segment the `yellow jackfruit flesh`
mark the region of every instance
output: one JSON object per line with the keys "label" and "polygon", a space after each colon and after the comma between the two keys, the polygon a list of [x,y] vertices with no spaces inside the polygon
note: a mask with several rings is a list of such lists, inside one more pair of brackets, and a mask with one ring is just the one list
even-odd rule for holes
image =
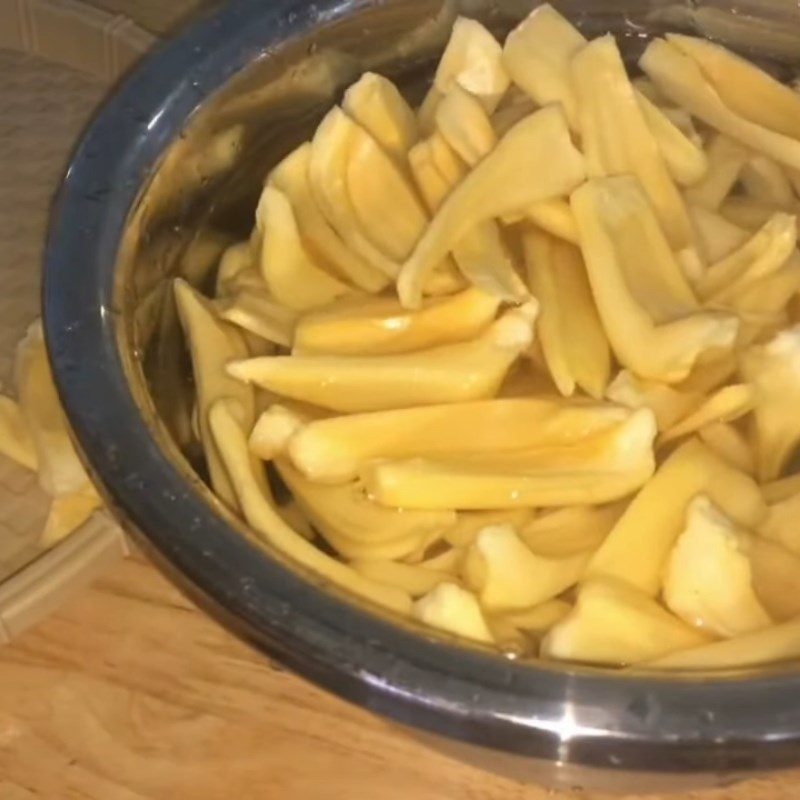
{"label": "yellow jackfruit flesh", "polygon": [[752,632],[730,639],[689,648],[664,656],[655,658],[640,666],[654,669],[685,670],[706,670],[742,668],[751,667],[769,663],[792,660],[800,657],[800,617],[783,623]]}
{"label": "yellow jackfruit flesh", "polygon": [[[765,501],[769,504],[776,504],[788,499],[800,491],[800,474],[792,474],[782,478],[762,484],[762,491]],[[800,505],[797,510],[800,511]]]}
{"label": "yellow jackfruit flesh", "polygon": [[[643,210],[634,218],[616,215],[619,194],[628,193],[632,179],[623,177],[588,181],[572,194],[571,203],[581,236],[581,246],[597,308],[611,346],[622,365],[643,377],[674,384],[686,378],[699,358],[708,352],[732,348],[738,328],[737,318],[720,312],[706,311],[690,313],[689,295],[674,272],[668,272],[664,266],[671,263],[653,231],[641,221],[647,219]],[[664,254],[657,262],[658,268],[641,274],[638,280],[638,296],[628,281],[643,264],[640,253],[651,251]],[[641,245],[648,242],[655,246],[635,251],[633,245],[637,242]],[[658,312],[664,321],[660,325],[653,319],[652,312]],[[641,303],[642,298],[648,300],[649,310]],[[668,319],[674,312],[678,318]]]}
{"label": "yellow jackfruit flesh", "polygon": [[781,622],[800,616],[800,593],[796,590],[800,582],[800,555],[774,542],[756,536],[752,538],[752,543],[749,551],[753,588],[761,604],[774,620]]}
{"label": "yellow jackfruit flesh", "polygon": [[714,423],[733,421],[750,412],[754,406],[755,394],[752,387],[747,384],[734,384],[722,388],[709,397],[691,413],[669,428],[659,438],[659,444],[693,433],[704,426]]}
{"label": "yellow jackfruit flesh", "polygon": [[269,296],[265,289],[247,287],[240,289],[234,294],[215,301],[214,305],[220,318],[247,332],[285,347],[290,347],[293,340],[297,312],[278,303]]}
{"label": "yellow jackfruit flesh", "polygon": [[540,655],[545,658],[614,665],[632,664],[704,644],[709,640],[707,636],[678,619],[650,597],[620,582],[609,580],[591,580],[581,586],[575,606],[566,617],[552,627],[542,641]]}
{"label": "yellow jackfruit flesh", "polygon": [[505,611],[491,617],[491,621],[500,620],[517,629],[538,637],[543,635],[551,628],[568,614],[571,608],[570,604],[565,601],[557,599],[552,599],[529,609]]}
{"label": "yellow jackfruit flesh", "polygon": [[659,468],[654,476],[634,498],[593,557],[587,569],[587,576],[620,580],[653,597],[660,589],[663,569],[672,547],[683,528],[687,506],[694,496],[704,492],[729,517],[739,526],[749,529],[756,527],[766,516],[767,509],[757,485],[750,476],[733,468],[697,440],[691,439],[675,450]]}
{"label": "yellow jackfruit flesh", "polygon": [[534,552],[542,556],[561,557],[583,553],[592,552],[598,548],[620,517],[624,509],[623,503],[614,503],[602,506],[574,506],[557,509],[544,513],[517,527],[522,541]]}
{"label": "yellow jackfruit flesh", "polygon": [[494,639],[478,602],[474,595],[453,583],[446,582],[440,584],[414,604],[412,615],[425,624],[465,638],[491,644]]}
{"label": "yellow jackfruit flesh", "polygon": [[613,37],[608,35],[591,42],[577,53],[571,62],[571,72],[579,101],[581,131],[587,174],[593,178],[632,173],[638,178],[673,249],[679,251],[692,246],[693,234],[684,202],[669,172],[656,140],[646,122]]}
{"label": "yellow jackfruit flesh", "polygon": [[255,403],[253,388],[234,379],[226,373],[225,366],[230,360],[248,356],[246,346],[238,330],[217,318],[208,302],[183,280],[177,279],[173,285],[178,312],[192,361],[192,369],[197,396],[199,430],[213,489],[223,502],[235,508],[236,494],[220,456],[209,426],[208,411],[212,404],[223,397],[237,400],[242,425],[249,430],[254,421]]}
{"label": "yellow jackfruit flesh", "polygon": [[586,39],[557,11],[549,4],[542,4],[532,11],[507,37],[503,49],[503,64],[512,81],[540,106],[557,103],[562,106],[572,129],[577,130],[579,126],[578,103],[569,74],[569,64],[574,54],[586,45]]}
{"label": "yellow jackfruit flesh", "polygon": [[228,373],[244,382],[250,382],[276,393],[337,411],[352,412],[399,408],[430,403],[447,403],[492,397],[497,391],[507,371],[520,354],[530,346],[537,306],[529,303],[508,311],[474,340],[396,355],[350,357],[322,355],[280,356],[234,361],[228,364]]}
{"label": "yellow jackfruit flesh", "polygon": [[477,21],[463,17],[458,17],[453,24],[450,38],[438,65],[434,78],[434,88],[442,95],[446,94],[454,83],[479,99],[488,113],[492,113],[503,97],[509,85],[509,78],[502,64],[502,48],[489,31]]}
{"label": "yellow jackfruit flesh", "polygon": [[565,446],[578,443],[588,436],[612,429],[630,418],[630,411],[608,404],[527,398],[490,400],[445,405],[429,406],[336,417],[307,424],[289,442],[289,452],[295,466],[312,480],[323,482],[343,482],[354,478],[365,464],[376,458],[410,458],[416,456],[440,457],[463,454],[496,453],[527,448]]}
{"label": "yellow jackfruit flesh", "polygon": [[724,460],[741,471],[751,475],[755,473],[755,458],[751,445],[743,433],[730,423],[718,422],[705,425],[698,430],[698,437],[705,445]]}
{"label": "yellow jackfruit flesh", "polygon": [[496,145],[496,136],[490,120],[479,100],[458,85],[454,85],[443,97],[437,107],[435,117],[437,129],[445,140],[467,164],[473,166],[485,156]]}
{"label": "yellow jackfruit flesh", "polygon": [[650,411],[642,409],[614,428],[568,446],[527,449],[504,453],[434,459],[418,458],[406,460],[372,462],[364,467],[362,475],[370,495],[382,504],[422,509],[453,508],[470,510],[571,505],[602,503],[618,499],[641,487],[653,473],[652,439],[655,433],[655,423]]}
{"label": "yellow jackfruit flesh", "polygon": [[733,111],[722,99],[714,87],[694,61],[677,47],[661,39],[655,39],[650,43],[639,61],[639,65],[661,92],[703,122],[744,145],[794,169],[800,169],[800,141],[751,121]]}
{"label": "yellow jackfruit flesh", "polygon": [[342,102],[342,109],[369,133],[384,149],[389,155],[400,161],[404,160],[408,151],[418,139],[418,132],[415,114],[393,83],[384,77],[372,72],[365,72],[360,79],[349,87],[345,93]]}
{"label": "yellow jackfruit flesh", "polygon": [[765,202],[742,195],[732,195],[724,200],[719,209],[720,215],[730,222],[746,230],[754,231],[761,227],[779,211],[792,212],[791,208],[776,208],[775,204]]}
{"label": "yellow jackfruit flesh", "polygon": [[707,263],[713,263],[721,260],[742,245],[749,237],[748,231],[732,223],[720,214],[698,205],[689,207],[689,212],[697,234],[699,245]]}
{"label": "yellow jackfruit flesh", "polygon": [[324,305],[350,291],[347,286],[320,268],[303,245],[292,208],[286,196],[279,190],[269,184],[264,188],[259,207],[263,214],[262,223],[262,238],[260,258],[260,269],[268,291],[280,303],[291,309],[304,310]]}
{"label": "yellow jackfruit flesh", "polygon": [[375,603],[401,613],[409,613],[411,606],[410,596],[397,589],[379,584],[360,575],[348,566],[327,555],[286,524],[277,511],[264,476],[259,474],[260,464],[256,463],[248,450],[245,430],[237,419],[239,412],[234,401],[223,399],[215,402],[208,411],[209,425],[222,462],[229,475],[229,482],[235,489],[238,502],[245,520],[261,540],[271,545],[289,559],[312,571],[325,580]]}
{"label": "yellow jackfruit flesh", "polygon": [[519,537],[511,525],[498,525],[482,529],[468,550],[462,568],[466,583],[478,596],[483,608],[492,612],[511,609],[524,609],[552,599],[579,581],[590,554],[585,552],[559,558],[546,557],[534,553]]}
{"label": "yellow jackfruit flesh", "polygon": [[53,498],[46,522],[39,542],[41,546],[46,547],[52,546],[66,537],[86,522],[94,511],[102,507],[102,500],[91,483],[86,483],[82,489],[62,495]]}
{"label": "yellow jackfruit flesh", "polygon": [[500,300],[474,287],[448,297],[426,301],[421,309],[413,311],[403,308],[396,299],[388,298],[350,298],[330,306],[301,316],[296,326],[294,336],[294,354],[319,353],[342,355],[385,355],[423,350],[440,345],[468,340],[477,336],[493,321]]}
{"label": "yellow jackfruit flesh", "polygon": [[284,454],[292,437],[308,423],[309,417],[305,416],[302,411],[279,404],[274,404],[261,413],[252,429],[248,441],[250,451],[263,460],[268,461]]}
{"label": "yellow jackfruit flesh", "polygon": [[430,592],[438,585],[453,579],[448,573],[426,568],[419,565],[413,565],[387,560],[357,560],[350,563],[354,570],[365,577],[378,583],[396,587],[407,593],[413,598],[417,598]]}
{"label": "yellow jackfruit flesh", "polygon": [[740,370],[743,378],[753,386],[755,391],[754,424],[756,441],[757,473],[761,482],[773,480],[779,476],[793,454],[800,440],[800,423],[796,414],[797,404],[800,400],[800,326],[795,326],[779,333],[765,344],[753,346],[742,354],[740,361]]}
{"label": "yellow jackfruit flesh", "polygon": [[727,638],[768,626],[774,622],[759,600],[753,588],[753,575],[749,555],[752,535],[733,524],[705,495],[699,495],[688,505],[685,527],[675,543],[666,565],[663,594],[667,607],[687,623],[721,637]]}
{"label": "yellow jackfruit flesh", "polygon": [[579,246],[579,237],[576,224],[569,203],[561,199],[555,199],[536,203],[526,209],[524,216],[538,227],[556,237]]}
{"label": "yellow jackfruit flesh", "polygon": [[313,147],[308,141],[293,151],[270,172],[268,181],[283,192],[290,199],[301,235],[314,256],[318,258],[331,273],[368,292],[379,292],[389,283],[390,277],[372,266],[361,256],[348,247],[328,221],[317,203],[309,181],[309,166]]}
{"label": "yellow jackfruit flesh", "polygon": [[[419,306],[422,286],[427,275],[475,225],[506,213],[524,209],[536,202],[566,194],[584,178],[583,159],[571,141],[562,111],[556,106],[532,113],[509,130],[496,146],[446,197],[409,258],[403,265],[397,284],[398,293],[403,304],[412,307]],[[536,181],[529,180],[531,175],[537,175]]]}
{"label": "yellow jackfruit flesh", "polygon": [[745,195],[765,203],[773,204],[779,207],[790,207],[795,204],[796,198],[792,185],[784,168],[765,156],[755,154],[745,164],[740,176],[741,187]]}
{"label": "yellow jackfruit flesh", "polygon": [[473,542],[481,530],[488,526],[508,524],[517,529],[529,522],[533,517],[534,513],[531,509],[523,508],[495,511],[463,511],[458,513],[458,519],[455,524],[443,532],[443,539],[456,548],[462,549]]}
{"label": "yellow jackfruit flesh", "polygon": [[706,148],[706,155],[708,166],[705,174],[701,180],[687,190],[686,199],[690,204],[713,211],[718,209],[734,187],[749,156],[748,150],[737,142],[726,136],[717,134],[712,137]]}
{"label": "yellow jackfruit flesh", "polygon": [[[759,535],[791,551],[800,556],[800,490],[792,484],[797,483],[797,475],[774,484],[764,487],[765,495],[770,503],[767,516],[758,530]],[[782,483],[787,486],[785,495],[774,495],[776,485]]]}
{"label": "yellow jackfruit flesh", "polygon": [[238,288],[238,277],[244,272],[254,267],[255,261],[252,243],[248,240],[233,244],[224,251],[220,259],[217,272],[215,290],[215,297],[226,296]]}
{"label": "yellow jackfruit flesh", "polygon": [[571,396],[578,386],[595,398],[602,397],[609,379],[611,364],[610,350],[594,302],[583,262],[579,250],[542,232],[532,230],[523,235],[523,242],[528,280],[531,291],[540,303],[540,312],[536,325],[538,339],[551,376],[562,395]]}
{"label": "yellow jackfruit flesh", "polygon": [[17,403],[10,398],[0,395],[0,453],[26,468],[33,471],[37,471],[38,461],[37,452],[22,412]]}

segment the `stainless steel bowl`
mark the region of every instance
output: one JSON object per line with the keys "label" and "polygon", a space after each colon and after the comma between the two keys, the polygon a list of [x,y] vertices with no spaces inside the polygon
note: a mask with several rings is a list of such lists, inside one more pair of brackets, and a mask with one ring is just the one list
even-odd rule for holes
{"label": "stainless steel bowl", "polygon": [[[209,280],[223,243],[247,234],[260,184],[269,166],[306,137],[346,84],[368,68],[395,78],[413,100],[420,98],[457,12],[477,17],[501,35],[536,4],[525,2],[402,0],[374,3],[351,0],[235,0],[195,23],[147,59],[105,104],[78,148],[55,205],[47,251],[44,302],[47,339],[62,400],[87,461],[120,519],[189,593],[240,635],[318,685],[408,726],[439,747],[496,770],[553,784],[639,790],[729,781],[754,772],[800,765],[800,673],[795,669],[684,678],[537,663],[517,663],[391,619],[323,585],[276,553],[257,550],[241,535],[241,524],[219,504],[204,484],[189,434],[190,380],[167,279],[180,274],[201,287]],[[675,4],[637,0],[563,1],[558,6],[589,34],[612,30],[622,37],[627,54],[633,58],[649,35],[667,28],[697,29],[764,59],[786,77],[800,51],[800,12],[793,3]]]}

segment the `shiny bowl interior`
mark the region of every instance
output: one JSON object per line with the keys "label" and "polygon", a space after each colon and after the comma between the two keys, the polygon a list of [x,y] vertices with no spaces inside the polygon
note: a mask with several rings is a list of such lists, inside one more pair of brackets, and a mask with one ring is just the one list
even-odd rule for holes
{"label": "shiny bowl interior", "polygon": [[[118,515],[181,584],[237,632],[319,684],[394,719],[444,737],[554,766],[574,783],[575,770],[725,776],[800,763],[800,672],[785,667],[752,674],[670,676],[510,661],[497,654],[441,637],[357,604],[289,564],[279,553],[257,549],[243,536],[243,525],[224,509],[204,484],[202,458],[193,446],[190,428],[192,383],[168,279],[180,275],[200,288],[209,285],[222,247],[248,235],[256,200],[267,169],[308,136],[344,87],[368,69],[388,75],[415,102],[422,98],[456,13],[477,17],[500,36],[531,10],[532,2],[397,0],[387,3],[236,0],[197,22],[146,60],[103,108],[76,153],[55,206],[47,256],[44,298],[48,343],[64,404],[86,459]],[[648,37],[663,30],[690,29],[720,39],[789,78],[800,47],[800,11],[788,3],[681,3],[565,0],[557,6],[589,35],[613,30],[632,63]]]}

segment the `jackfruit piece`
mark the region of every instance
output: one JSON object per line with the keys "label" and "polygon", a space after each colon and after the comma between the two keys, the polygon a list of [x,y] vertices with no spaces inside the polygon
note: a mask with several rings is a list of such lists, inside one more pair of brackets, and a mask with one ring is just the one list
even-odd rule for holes
{"label": "jackfruit piece", "polygon": [[473,594],[451,582],[441,583],[414,604],[412,614],[415,618],[429,626],[469,639],[485,643],[493,643],[494,639],[478,602]]}
{"label": "jackfruit piece", "polygon": [[236,508],[236,495],[211,432],[208,414],[212,404],[223,397],[237,400],[241,423],[248,431],[253,424],[255,413],[255,399],[252,387],[241,383],[228,375],[224,369],[229,360],[248,356],[246,345],[238,330],[231,325],[218,319],[212,309],[211,304],[182,279],[176,279],[173,284],[178,313],[191,359],[198,406],[198,419],[202,443],[212,487],[222,501],[231,507]]}
{"label": "jackfruit piece", "polygon": [[564,600],[552,599],[528,609],[505,611],[490,618],[491,623],[498,620],[516,629],[535,636],[540,637],[567,615],[571,609],[571,605]]}
{"label": "jackfruit piece", "polygon": [[214,306],[220,318],[247,332],[284,347],[291,347],[294,336],[294,330],[297,318],[297,312],[274,301],[267,293],[265,289],[251,288],[240,288],[235,294],[216,300]]}
{"label": "jackfruit piece", "polygon": [[25,336],[18,345],[16,359],[16,378],[20,410],[35,451],[39,483],[44,491],[52,497],[68,495],[85,488],[90,481],[72,443],[67,420],[60,403],[48,359],[41,322],[37,320],[29,326]]}
{"label": "jackfruit piece", "polygon": [[634,91],[635,97],[649,129],[657,143],[661,154],[673,180],[681,186],[691,186],[701,180],[707,172],[709,165],[707,155],[700,146],[689,138],[659,107],[639,92]]}
{"label": "jackfruit piece", "polygon": [[439,346],[417,352],[392,355],[351,357],[323,355],[282,356],[233,361],[228,364],[228,373],[234,377],[285,396],[337,411],[350,412],[382,410],[434,403],[449,403],[493,397],[512,363],[530,346],[537,307],[534,302],[508,311],[474,340]]}
{"label": "jackfruit piece", "polygon": [[399,162],[404,162],[408,151],[416,143],[418,136],[416,116],[395,85],[385,77],[372,72],[366,72],[353,84],[345,92],[342,102],[342,109],[375,139],[389,155]]}
{"label": "jackfruit piece", "polygon": [[748,147],[794,169],[800,168],[800,141],[750,121],[736,113],[725,103],[694,61],[675,46],[661,39],[654,39],[648,46],[639,61],[639,66],[667,97],[706,124]]}
{"label": "jackfruit piece", "polygon": [[800,556],[800,489],[798,485],[798,476],[791,477],[765,485],[763,489],[766,499],[770,503],[768,514],[758,530],[760,536],[783,547]]}
{"label": "jackfruit piece", "polygon": [[739,286],[732,287],[730,295],[725,298],[725,306],[736,311],[744,321],[763,322],[760,331],[766,331],[773,323],[777,329],[786,327],[790,319],[786,312],[800,285],[800,254],[795,248],[784,264],[772,274],[768,274]]}
{"label": "jackfruit piece", "polygon": [[630,82],[614,38],[607,35],[591,42],[577,53],[571,63],[571,72],[579,102],[581,135],[587,173],[592,178],[629,174],[636,176],[652,206],[673,250],[680,251],[693,246],[693,233],[684,202],[668,170],[657,141],[649,127]]}
{"label": "jackfruit piece", "polygon": [[737,469],[750,475],[755,474],[755,457],[751,445],[745,436],[733,424],[722,422],[706,424],[697,431],[699,439],[717,455]]}
{"label": "jackfruit piece", "polygon": [[251,453],[265,461],[269,461],[284,454],[292,437],[315,417],[305,414],[303,408],[294,407],[278,404],[273,404],[260,414],[248,438],[248,443]]}
{"label": "jackfruit piece", "polygon": [[779,544],[757,536],[752,538],[752,544],[749,550],[749,555],[752,572],[752,584],[756,595],[766,611],[775,621],[782,622],[797,617],[800,613],[800,594],[797,590],[800,585],[800,555]]}
{"label": "jackfruit piece", "polygon": [[468,165],[473,166],[484,157],[495,146],[497,139],[489,117],[478,99],[456,84],[443,96],[436,109],[435,120],[437,129],[444,139]]}
{"label": "jackfruit piece", "polygon": [[737,370],[738,362],[736,353],[728,351],[714,354],[714,356],[697,363],[687,378],[675,385],[676,389],[684,393],[704,395],[720,387],[730,380]]}
{"label": "jackfruit piece", "polygon": [[652,447],[656,424],[650,411],[642,409],[614,428],[571,445],[444,459],[416,459],[374,462],[365,466],[362,477],[371,496],[382,504],[423,509],[452,508],[471,510],[572,505],[602,503],[618,499],[638,489],[652,475],[654,467]]}
{"label": "jackfruit piece", "polygon": [[722,101],[735,113],[757,124],[795,139],[800,139],[800,96],[788,86],[784,85],[750,62],[733,53],[721,45],[708,40],[679,34],[667,34],[667,40],[695,62],[706,79],[714,88]]}
{"label": "jackfruit piece", "polygon": [[309,181],[309,167],[312,150],[312,143],[306,142],[294,150],[269,173],[268,182],[286,194],[292,205],[301,235],[312,254],[334,275],[367,292],[379,292],[388,285],[390,278],[372,265],[345,243],[328,221],[317,203]]}
{"label": "jackfruit piece", "polygon": [[761,227],[778,212],[794,213],[792,209],[784,209],[778,208],[773,204],[767,203],[743,196],[733,196],[726,199],[719,208],[719,213],[730,222],[744,229],[754,231]]}
{"label": "jackfruit piece", "polygon": [[456,548],[464,548],[473,542],[481,530],[488,526],[508,524],[518,530],[533,518],[534,513],[531,509],[523,508],[495,511],[467,511],[459,512],[457,522],[443,533],[443,539]]}
{"label": "jackfruit piece", "polygon": [[517,527],[520,539],[534,552],[543,556],[558,558],[583,553],[591,553],[597,549],[616,523],[624,510],[624,502],[598,506],[574,506],[557,509],[544,513]]}
{"label": "jackfruit piece", "polygon": [[698,205],[694,206],[690,205],[689,211],[697,236],[699,247],[706,263],[713,263],[719,261],[741,246],[750,237],[748,231],[732,223],[720,214]]}
{"label": "jackfruit piece", "polygon": [[462,567],[465,582],[477,595],[483,608],[490,612],[527,608],[552,599],[579,581],[590,554],[584,552],[561,558],[554,558],[537,555],[524,544],[510,525],[497,525],[482,529],[475,540],[468,548]]}
{"label": "jackfruit piece", "polygon": [[[710,352],[730,349],[734,344],[739,322],[734,316],[714,311],[691,312],[690,289],[684,289],[678,274],[665,268],[674,262],[646,221],[646,214],[640,211],[636,216],[618,217],[619,197],[630,190],[631,178],[620,177],[588,181],[571,195],[571,204],[581,236],[581,247],[598,312],[610,344],[621,364],[640,376],[669,383],[679,382],[688,376],[698,359]],[[636,284],[628,285],[638,266],[640,273]],[[650,314],[657,310],[664,324],[658,324]],[[646,272],[641,267],[652,262],[659,266]],[[641,252],[655,255],[642,262]],[[650,312],[640,302],[646,296]],[[680,315],[668,322],[668,315],[673,313]],[[646,243],[651,247],[635,250]]]}
{"label": "jackfruit piece", "polygon": [[413,598],[418,598],[430,592],[438,585],[444,582],[451,581],[452,577],[448,573],[429,569],[419,565],[413,565],[387,560],[355,560],[350,564],[356,572],[375,582],[395,587],[405,592]]}
{"label": "jackfruit piece", "polygon": [[96,509],[103,507],[102,501],[91,483],[86,483],[83,488],[67,494],[53,497],[47,519],[39,541],[40,546],[49,547],[64,539],[84,524]]}
{"label": "jackfruit piece", "polygon": [[416,185],[429,211],[434,212],[441,204],[454,185],[450,178],[444,175],[434,161],[429,139],[423,139],[411,148],[408,154],[408,163]]}
{"label": "jackfruit piece", "polygon": [[311,480],[328,483],[352,480],[366,464],[373,459],[451,456],[465,454],[494,453],[531,448],[556,447],[580,443],[585,437],[613,429],[631,417],[631,411],[609,404],[530,398],[491,400],[418,407],[336,417],[308,423],[289,442],[289,452],[296,467]]}
{"label": "jackfruit piece", "polygon": [[541,642],[540,657],[612,665],[632,664],[704,644],[709,641],[708,637],[671,614],[652,598],[623,583],[611,580],[591,580],[581,586],[575,606],[563,619],[552,627]]}
{"label": "jackfruit piece", "polygon": [[707,494],[716,505],[739,526],[749,529],[756,527],[766,516],[767,510],[758,486],[751,477],[735,469],[695,439],[691,439],[673,452],[660,466],[653,477],[635,497],[593,557],[587,569],[587,577],[612,578],[625,582],[648,595],[655,596],[660,589],[663,569],[672,547],[683,527],[687,505],[699,493]]}
{"label": "jackfruit piece", "polygon": [[486,111],[492,113],[503,97],[510,83],[510,79],[503,66],[501,46],[487,29],[477,21],[459,16],[454,22],[449,40],[439,62],[432,85],[443,96],[456,84],[480,100]]}
{"label": "jackfruit piece", "polygon": [[406,174],[386,153],[372,136],[359,126],[352,122],[351,141],[346,159],[346,187],[358,226],[381,253],[391,259],[393,278],[399,271],[399,264],[409,256],[428,223],[427,212]]}
{"label": "jackfruit piece", "polygon": [[430,511],[410,511],[406,509],[390,508],[376,503],[367,496],[361,487],[354,483],[333,486],[318,484],[307,479],[283,457],[274,461],[279,474],[292,494],[296,502],[322,536],[347,559],[398,559],[407,556],[422,542],[429,544],[432,536],[436,536],[456,522],[456,515],[452,510]]}
{"label": "jackfruit piece", "polygon": [[535,111],[539,106],[526,94],[512,84],[500,105],[490,117],[492,126],[497,137],[504,135],[511,127],[522,119]]}
{"label": "jackfruit piece", "polygon": [[736,184],[750,154],[747,149],[727,136],[715,133],[711,138],[706,148],[707,170],[701,180],[687,190],[685,196],[688,203],[712,211],[718,210]]}
{"label": "jackfruit piece", "polygon": [[773,160],[761,155],[752,155],[745,164],[739,177],[740,183],[745,195],[754,199],[781,207],[791,207],[796,201],[794,190],[785,170]]}
{"label": "jackfruit piece", "polygon": [[493,321],[500,300],[474,287],[451,296],[427,301],[419,311],[410,311],[391,298],[355,298],[346,300],[304,315],[299,320],[295,329],[294,354],[319,353],[346,355],[385,355],[418,351],[445,344],[470,340],[478,336]]}
{"label": "jackfruit piece", "polygon": [[411,609],[410,597],[398,589],[381,585],[358,574],[350,567],[329,556],[286,524],[278,512],[260,464],[249,454],[245,430],[237,418],[240,411],[235,401],[225,398],[213,403],[208,413],[209,426],[222,462],[229,475],[229,484],[233,486],[243,517],[255,534],[254,541],[269,544],[290,560],[312,571],[325,580],[372,602],[400,613],[408,614]]}
{"label": "jackfruit piece", "polygon": [[794,250],[797,242],[797,223],[794,215],[777,212],[759,230],[738,248],[721,260],[710,265],[704,273],[695,283],[695,288],[700,296],[711,302],[723,302],[738,290],[757,279],[774,273],[783,266]]}
{"label": "jackfruit piece", "polygon": [[665,603],[672,612],[689,624],[723,638],[727,638],[769,626],[773,621],[757,597],[753,587],[753,574],[749,557],[752,536],[734,524],[704,495],[699,495],[690,502],[687,510],[685,527],[677,539],[666,564],[663,593]]}
{"label": "jackfruit piece", "polygon": [[289,308],[301,311],[327,304],[350,291],[347,286],[329,274],[317,264],[303,245],[291,205],[283,192],[268,184],[263,191],[259,207],[263,215],[261,219],[262,237],[260,256],[260,269],[268,291],[279,303]]}
{"label": "jackfruit piece", "polygon": [[29,429],[19,405],[10,398],[0,395],[0,454],[6,456],[20,465],[32,471],[37,471],[38,463],[37,452]]}
{"label": "jackfruit piece", "polygon": [[579,109],[569,72],[569,65],[573,56],[588,43],[577,29],[549,4],[545,3],[537,7],[514,29],[509,33],[504,43],[502,56],[503,64],[512,81],[540,106],[544,106],[556,103],[562,106],[570,126],[574,131],[579,129]]}
{"label": "jackfruit piece", "polygon": [[420,567],[429,570],[439,572],[443,572],[453,575],[458,573],[463,555],[463,548],[459,547],[447,547],[448,543],[444,539],[442,543],[448,548],[435,555],[425,558],[418,562],[413,562]]}
{"label": "jackfruit piece", "polygon": [[224,297],[233,293],[240,287],[238,279],[244,272],[253,268],[255,264],[255,260],[251,241],[246,240],[231,245],[223,252],[218,265],[215,287],[215,298]]}
{"label": "jackfruit piece", "polygon": [[540,302],[540,313],[536,323],[537,336],[549,371],[561,395],[572,396],[577,385],[595,399],[603,397],[610,376],[611,362],[610,349],[593,298],[579,249],[539,231],[531,230],[522,235],[528,281],[532,293]]}
{"label": "jackfruit piece", "polygon": [[755,403],[755,392],[749,384],[736,384],[723,387],[707,398],[693,411],[681,419],[661,434],[658,441],[659,445],[693,433],[709,424],[730,422],[740,418],[752,410]]}
{"label": "jackfruit piece", "polygon": [[[430,156],[434,164],[441,174],[448,182],[451,188],[465,177],[469,170],[466,164],[438,131],[434,131],[427,140]],[[437,208],[440,203],[436,203]]]}
{"label": "jackfruit piece", "polygon": [[412,307],[419,306],[422,286],[427,275],[473,227],[505,213],[525,208],[535,202],[568,193],[584,178],[583,159],[572,143],[561,109],[552,107],[534,113],[517,124],[500,140],[495,148],[448,194],[408,260],[404,264],[396,285],[402,304]]}
{"label": "jackfruit piece", "polygon": [[725,640],[694,647],[650,660],[638,666],[660,670],[704,670],[745,668],[791,660],[800,657],[800,617],[792,620]]}
{"label": "jackfruit piece", "polygon": [[608,386],[606,396],[609,400],[631,408],[650,408],[654,413],[659,431],[666,431],[686,416],[702,402],[702,393],[693,391],[682,391],[678,388],[659,382],[639,378],[627,370],[621,370]]}
{"label": "jackfruit piece", "polygon": [[773,480],[779,476],[793,454],[800,440],[800,424],[796,412],[797,404],[800,400],[800,326],[795,326],[779,333],[765,344],[752,346],[740,356],[740,371],[743,378],[754,386],[755,391],[754,426],[756,443],[757,473],[761,482]]}
{"label": "jackfruit piece", "polygon": [[562,199],[553,199],[536,203],[528,207],[524,213],[524,217],[532,222],[540,228],[554,236],[576,245],[580,244],[577,227],[569,203]]}
{"label": "jackfruit piece", "polygon": [[417,126],[421,136],[427,136],[433,133],[435,129],[435,111],[442,97],[442,93],[437,89],[435,85],[432,85],[426,94],[417,110],[416,115]]}

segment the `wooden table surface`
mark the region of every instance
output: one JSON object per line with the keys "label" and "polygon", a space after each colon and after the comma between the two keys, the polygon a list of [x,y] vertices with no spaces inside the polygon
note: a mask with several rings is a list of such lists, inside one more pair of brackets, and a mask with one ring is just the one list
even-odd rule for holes
{"label": "wooden table surface", "polygon": [[[122,563],[43,624],[0,652],[0,800],[304,800],[558,800],[567,796],[503,779],[454,761],[425,748],[381,720],[324,693],[272,665],[199,611],[149,565],[136,556]],[[733,788],[683,795],[694,800],[797,800],[800,796],[800,774],[753,781]]]}

